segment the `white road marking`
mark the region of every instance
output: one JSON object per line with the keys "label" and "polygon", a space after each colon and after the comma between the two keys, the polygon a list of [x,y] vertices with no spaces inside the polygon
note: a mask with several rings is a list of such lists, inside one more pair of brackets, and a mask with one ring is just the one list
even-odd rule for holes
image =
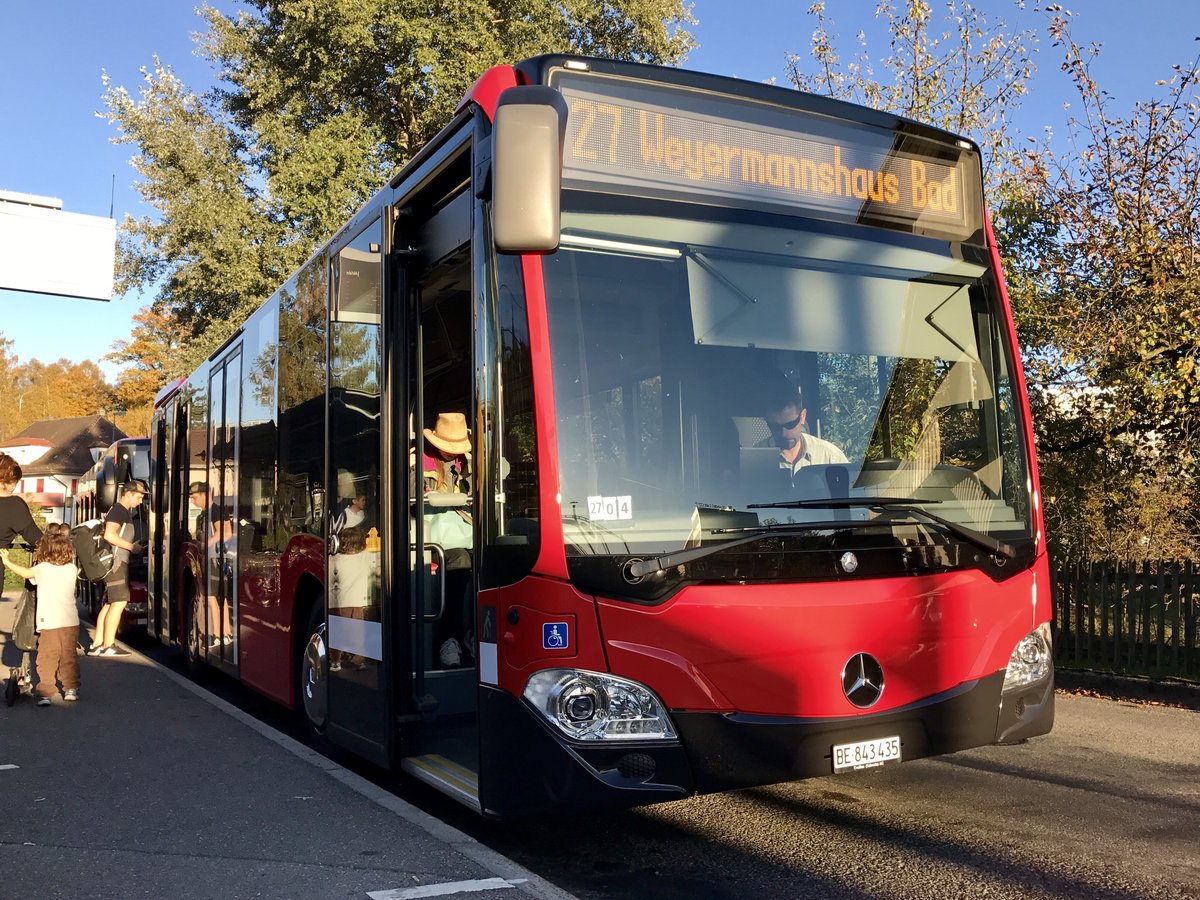
{"label": "white road marking", "polygon": [[490,878],[419,886],[411,888],[401,888],[370,892],[366,895],[373,900],[415,900],[419,898],[440,897],[456,894],[505,889],[524,883],[526,879],[516,879]]}
{"label": "white road marking", "polygon": [[15,764],[0,764],[0,770],[17,769],[20,767]]}

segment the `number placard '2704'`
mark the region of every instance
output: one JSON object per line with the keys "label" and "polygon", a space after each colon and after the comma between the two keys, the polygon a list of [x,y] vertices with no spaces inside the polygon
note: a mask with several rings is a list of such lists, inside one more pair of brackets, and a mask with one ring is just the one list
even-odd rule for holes
{"label": "number placard '2704'", "polygon": [[620,496],[591,496],[587,498],[588,503],[589,517],[592,521],[615,520],[623,520],[632,519],[632,495],[622,495]]}

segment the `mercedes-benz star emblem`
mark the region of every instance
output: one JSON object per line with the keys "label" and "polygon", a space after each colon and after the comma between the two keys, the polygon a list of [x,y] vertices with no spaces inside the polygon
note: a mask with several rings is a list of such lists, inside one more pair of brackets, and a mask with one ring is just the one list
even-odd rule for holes
{"label": "mercedes-benz star emblem", "polygon": [[858,568],[858,560],[855,554],[849,550],[841,554],[840,561],[841,566],[846,573],[851,574]]}
{"label": "mercedes-benz star emblem", "polygon": [[884,685],[884,676],[882,666],[874,657],[866,653],[858,653],[850,658],[845,665],[842,674],[842,685],[845,696],[854,706],[865,709],[873,706],[880,698]]}

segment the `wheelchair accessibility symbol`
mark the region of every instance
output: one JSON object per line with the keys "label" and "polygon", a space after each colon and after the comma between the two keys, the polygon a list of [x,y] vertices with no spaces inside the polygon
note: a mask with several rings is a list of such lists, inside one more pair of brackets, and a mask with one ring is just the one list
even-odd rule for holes
{"label": "wheelchair accessibility symbol", "polygon": [[569,637],[568,626],[566,622],[543,623],[543,649],[565,649],[569,643]]}

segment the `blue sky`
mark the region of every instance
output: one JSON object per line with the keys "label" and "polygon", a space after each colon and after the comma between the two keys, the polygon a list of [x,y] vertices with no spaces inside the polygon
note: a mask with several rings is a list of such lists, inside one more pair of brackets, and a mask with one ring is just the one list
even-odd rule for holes
{"label": "blue sky", "polygon": [[[214,78],[206,63],[195,56],[192,34],[202,28],[192,4],[183,0],[60,0],[50,5],[18,0],[0,0],[0,31],[6,36],[0,60],[0,189],[60,198],[66,211],[103,216],[147,215],[133,187],[135,174],[128,162],[132,148],[110,143],[114,130],[100,116],[103,71],[134,95],[140,90],[141,72],[158,55],[194,90],[209,86]],[[1081,0],[1072,6],[1076,41],[1104,44],[1095,75],[1118,101],[1115,110],[1123,113],[1136,98],[1152,95],[1156,78],[1168,77],[1171,64],[1191,62],[1199,48],[1200,20],[1194,0]],[[807,54],[813,23],[806,13],[810,0],[694,0],[699,46],[688,59],[686,67],[754,80],[776,78],[784,84],[788,51]],[[152,298],[132,295],[107,303],[0,291],[0,334],[13,341],[12,352],[22,361],[97,360],[131,332],[131,316]],[[1067,118],[1061,105],[1072,98],[1071,88],[1058,69],[1058,56],[1045,37],[1044,18],[1032,0],[1020,11],[1011,0],[976,0],[977,7],[1014,28],[1035,28],[1040,36],[1039,70],[1016,124],[1021,134],[1039,136],[1046,124],[1061,132]],[[828,3],[843,54],[851,55],[857,30],[878,34],[872,14],[876,0],[834,0]],[[874,58],[885,54],[887,42],[877,39],[868,43]],[[228,11],[239,8],[232,0],[213,0],[217,8]],[[118,367],[100,363],[111,381]]]}

